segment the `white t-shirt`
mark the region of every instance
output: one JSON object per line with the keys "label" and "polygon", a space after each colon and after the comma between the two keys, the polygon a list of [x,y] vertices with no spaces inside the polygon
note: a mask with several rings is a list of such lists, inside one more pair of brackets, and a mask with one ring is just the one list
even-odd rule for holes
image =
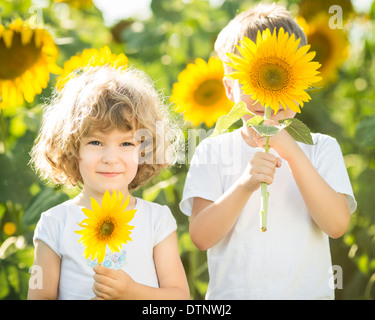
{"label": "white t-shirt", "polygon": [[[311,218],[286,161],[282,159],[282,166],[276,169],[273,183],[267,188],[270,194],[269,199],[267,230],[263,234],[260,230],[260,219],[259,215],[261,199],[260,189],[253,193],[230,232],[218,243],[207,251],[209,278],[209,282],[206,299],[334,299],[333,286],[330,282],[331,259],[328,236],[318,228]],[[249,147],[243,139],[240,130],[220,135],[214,138],[207,138],[198,145],[187,175],[183,196],[180,206],[181,211],[187,215],[191,215],[193,197],[200,197],[214,202],[233,185],[243,172],[254,154],[262,149]],[[355,210],[356,204],[340,147],[335,139],[323,134],[313,134],[314,145],[298,143],[319,173],[332,188],[338,192],[347,195],[351,211]],[[278,156],[275,150],[271,149],[271,153]]]}
{"label": "white t-shirt", "polygon": [[[81,236],[74,231],[83,229],[78,225],[83,219],[87,218],[80,208],[71,199],[43,213],[35,229],[34,238],[42,241],[50,247],[61,259],[61,268],[58,297],[60,300],[90,299],[94,297],[92,289],[94,283],[93,276],[92,263],[83,256],[84,246],[78,242]],[[114,261],[138,283],[154,287],[159,286],[153,258],[153,248],[170,234],[175,231],[177,227],[176,222],[168,207],[136,198],[136,212],[134,217],[128,224],[135,227],[130,234],[132,240],[123,245],[121,255],[114,254],[115,259],[120,256],[122,262]],[[105,259],[102,265],[109,266],[110,261]],[[111,255],[111,250],[107,247],[106,255]]]}

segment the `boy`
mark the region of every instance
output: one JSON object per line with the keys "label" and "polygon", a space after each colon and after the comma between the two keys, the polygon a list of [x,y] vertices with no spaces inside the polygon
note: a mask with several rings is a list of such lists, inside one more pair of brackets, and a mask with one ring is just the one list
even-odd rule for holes
{"label": "boy", "polygon": [[[208,250],[208,264],[210,279],[207,294],[207,299],[334,299],[333,285],[330,281],[331,260],[328,237],[337,238],[344,234],[348,227],[351,213],[355,210],[356,204],[340,148],[335,139],[321,134],[313,134],[314,146],[296,142],[284,129],[270,139],[270,154],[259,150],[266,142],[252,129],[246,126],[235,131],[204,140],[197,148],[188,173],[180,209],[190,217],[190,234],[193,242],[199,249]],[[306,45],[307,39],[286,8],[274,5],[260,5],[235,17],[219,35],[214,47],[223,61],[227,61],[226,52],[237,53],[235,45],[245,36],[255,41],[258,30],[281,28],[301,39],[300,46]],[[242,93],[239,82],[223,77],[228,98],[236,103],[243,100],[251,112],[264,116],[264,107]],[[269,184],[268,230],[264,234],[259,231],[260,187],[261,181]],[[271,116],[271,124],[281,119],[294,117],[296,113],[288,108],[286,112],[281,111]],[[225,74],[233,71],[224,62]]]}

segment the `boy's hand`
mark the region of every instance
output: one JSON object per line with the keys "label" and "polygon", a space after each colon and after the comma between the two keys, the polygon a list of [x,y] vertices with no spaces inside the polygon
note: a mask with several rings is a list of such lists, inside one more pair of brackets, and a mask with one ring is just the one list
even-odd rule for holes
{"label": "boy's hand", "polygon": [[[300,148],[296,142],[285,129],[279,131],[276,135],[270,137],[269,144],[270,147],[277,151],[281,158],[288,160],[292,156],[295,151],[295,148]],[[266,143],[267,137],[263,137],[258,134],[257,133],[254,139],[258,146],[264,148]],[[278,125],[277,121],[269,120],[265,120],[265,124],[272,125]]]}
{"label": "boy's hand", "polygon": [[281,160],[272,154],[259,151],[254,155],[242,176],[243,182],[250,191],[253,192],[259,188],[262,182],[269,184],[273,183],[273,180],[276,168],[281,166]]}
{"label": "boy's hand", "polygon": [[95,273],[94,278],[95,282],[94,283],[93,290],[96,296],[96,298],[101,299],[111,300],[120,299],[131,299],[131,295],[132,289],[131,289],[135,282],[127,273],[122,270],[114,270],[98,265],[96,265],[93,269]]}

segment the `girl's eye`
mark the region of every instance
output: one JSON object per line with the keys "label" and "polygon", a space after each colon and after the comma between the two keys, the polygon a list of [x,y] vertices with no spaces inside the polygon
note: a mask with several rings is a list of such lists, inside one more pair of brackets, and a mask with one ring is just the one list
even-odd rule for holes
{"label": "girl's eye", "polygon": [[122,145],[125,146],[132,146],[135,144],[128,142],[123,142]]}
{"label": "girl's eye", "polygon": [[99,146],[100,144],[100,142],[98,141],[92,141],[88,143],[92,145]]}

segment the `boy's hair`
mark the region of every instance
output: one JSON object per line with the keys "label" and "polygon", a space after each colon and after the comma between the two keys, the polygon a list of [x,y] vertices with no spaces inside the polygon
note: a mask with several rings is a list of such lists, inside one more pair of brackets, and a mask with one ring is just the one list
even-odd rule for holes
{"label": "boy's hair", "polygon": [[[83,183],[79,168],[79,151],[81,139],[96,130],[108,132],[114,129],[126,131],[142,129],[152,137],[146,141],[142,137],[142,144],[149,144],[144,149],[141,145],[142,157],[150,160],[139,164],[137,174],[129,186],[130,190],[137,188],[159,173],[167,164],[165,159],[166,151],[177,150],[178,138],[171,142],[166,140],[166,129],[170,134],[177,126],[171,121],[168,107],[164,104],[160,94],[156,91],[149,77],[143,72],[134,68],[120,69],[114,69],[107,67],[90,68],[69,80],[60,92],[56,91],[51,102],[46,105],[41,128],[35,144],[31,152],[31,162],[43,179],[51,180],[55,183],[73,186]],[[141,140],[141,136],[139,136],[137,140]],[[163,156],[160,162],[160,154]]]}
{"label": "boy's hair", "polygon": [[[274,3],[270,5],[264,4],[260,4],[253,8],[239,14],[233,19],[228,24],[219,34],[215,43],[215,49],[220,59],[224,62],[229,62],[226,52],[239,54],[236,45],[246,36],[255,43],[258,31],[262,32],[268,28],[272,33],[276,27],[277,32],[281,27],[290,35],[294,33],[297,40],[300,37],[300,46],[303,46],[307,44],[307,39],[301,27],[296,22],[291,15],[290,12],[283,7]],[[225,73],[233,72],[233,68],[224,63],[224,67]]]}

